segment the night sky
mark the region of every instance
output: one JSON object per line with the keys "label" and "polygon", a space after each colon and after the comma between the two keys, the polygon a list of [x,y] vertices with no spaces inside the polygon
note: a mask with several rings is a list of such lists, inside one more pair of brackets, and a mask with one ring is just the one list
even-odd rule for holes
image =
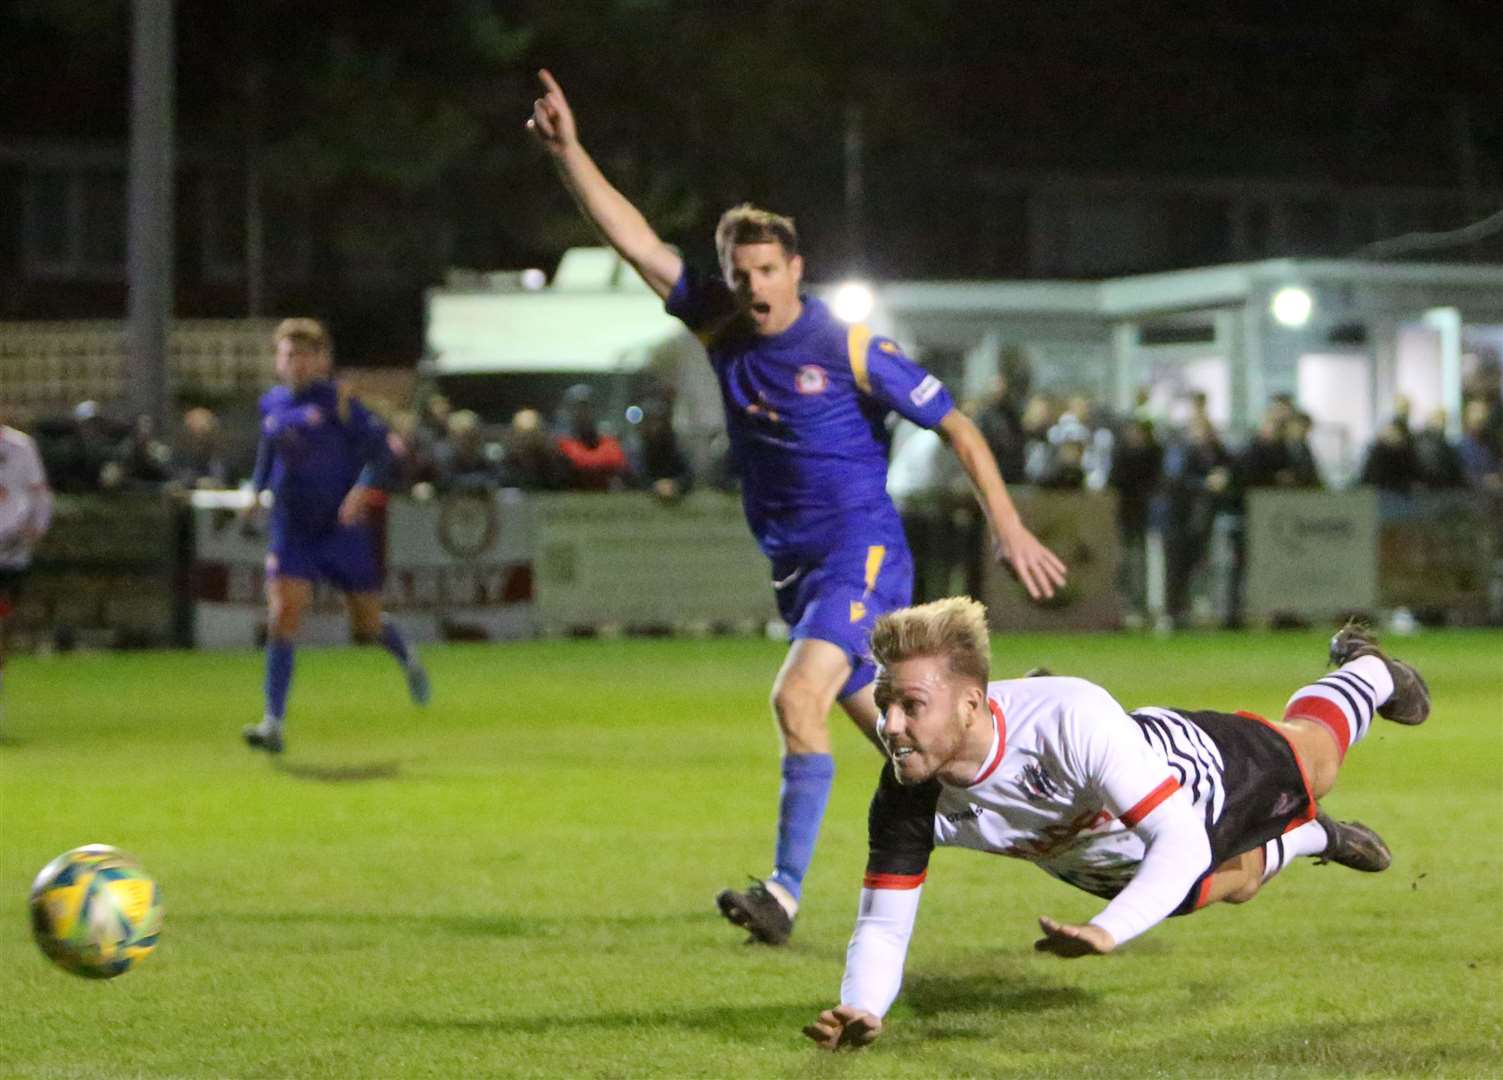
{"label": "night sky", "polygon": [[[183,158],[235,170],[256,148],[271,203],[297,205],[317,237],[309,299],[336,308],[356,292],[411,304],[450,266],[550,266],[566,246],[591,239],[523,129],[538,66],[551,67],[573,99],[586,148],[669,239],[702,253],[720,209],[747,198],[798,216],[814,269],[850,261],[844,187],[848,117],[862,119],[865,260],[876,273],[965,278],[1011,269],[953,243],[969,230],[998,224],[978,217],[978,191],[1016,174],[1304,181],[1346,189],[1407,186],[1471,192],[1490,207],[1503,189],[1503,6],[1490,0],[1219,0],[1215,3],[1084,0],[1009,3],[955,0],[696,3],[671,0],[388,3],[178,3],[178,134]],[[13,0],[0,11],[0,147],[82,139],[123,145],[128,133],[128,3],[99,0]]]}

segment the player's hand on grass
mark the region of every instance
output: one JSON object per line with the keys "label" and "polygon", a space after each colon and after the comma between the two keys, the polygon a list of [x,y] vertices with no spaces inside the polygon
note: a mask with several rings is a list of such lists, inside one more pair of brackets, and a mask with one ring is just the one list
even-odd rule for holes
{"label": "player's hand on grass", "polygon": [[351,488],[342,501],[338,513],[338,520],[342,525],[351,526],[364,522],[369,511],[370,488],[360,483]]}
{"label": "player's hand on grass", "polygon": [[1035,951],[1050,953],[1065,958],[1072,958],[1090,955],[1103,955],[1115,949],[1115,941],[1110,933],[1092,924],[1076,925],[1062,924],[1048,917],[1040,917],[1039,922],[1045,936],[1034,943]]}
{"label": "player's hand on grass", "polygon": [[1023,584],[1031,599],[1037,601],[1051,598],[1057,589],[1065,585],[1068,568],[1062,560],[1038,540],[1021,522],[998,530],[998,556]]}
{"label": "player's hand on grass", "polygon": [[817,1020],[803,1029],[804,1034],[822,1049],[834,1051],[844,1047],[855,1049],[868,1045],[881,1035],[882,1020],[873,1014],[854,1006],[842,1004],[821,1013]]}
{"label": "player's hand on grass", "polygon": [[561,88],[550,72],[545,69],[538,72],[538,77],[543,89],[543,95],[535,100],[533,113],[526,126],[550,153],[558,156],[577,143],[577,131],[572,110]]}

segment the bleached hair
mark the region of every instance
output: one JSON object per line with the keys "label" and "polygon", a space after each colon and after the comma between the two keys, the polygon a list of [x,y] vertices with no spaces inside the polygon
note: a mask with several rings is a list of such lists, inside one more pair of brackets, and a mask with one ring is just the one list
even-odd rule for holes
{"label": "bleached hair", "polygon": [[985,605],[969,597],[959,596],[896,610],[877,618],[870,640],[872,656],[879,667],[886,668],[899,661],[926,656],[946,657],[952,673],[985,687],[989,677],[990,647]]}
{"label": "bleached hair", "polygon": [[743,203],[725,211],[718,222],[715,235],[717,253],[722,265],[726,265],[734,248],[741,245],[764,243],[778,243],[787,259],[798,254],[797,228],[791,217],[757,207],[750,203]]}
{"label": "bleached hair", "polygon": [[284,318],[277,326],[273,335],[274,344],[284,339],[291,339],[295,344],[305,346],[320,351],[332,351],[332,341],[328,331],[322,322],[308,317]]}

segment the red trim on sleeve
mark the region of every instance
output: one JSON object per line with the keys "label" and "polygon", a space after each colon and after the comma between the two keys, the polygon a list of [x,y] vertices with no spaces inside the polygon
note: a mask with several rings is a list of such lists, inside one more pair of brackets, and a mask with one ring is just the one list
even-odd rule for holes
{"label": "red trim on sleeve", "polygon": [[1349,745],[1349,721],[1338,704],[1324,697],[1308,696],[1293,700],[1285,710],[1285,719],[1296,718],[1306,718],[1320,724],[1331,732],[1337,743],[1340,759],[1344,759]]}
{"label": "red trim on sleeve", "polygon": [[916,888],[923,884],[926,878],[927,870],[913,875],[868,872],[863,878],[863,887],[873,889],[907,890]]}
{"label": "red trim on sleeve", "polygon": [[1206,906],[1212,885],[1214,875],[1214,871],[1205,875],[1200,884],[1192,910],[1198,910]]}
{"label": "red trim on sleeve", "polygon": [[1180,788],[1179,780],[1170,775],[1138,803],[1121,815],[1120,820],[1129,828],[1135,827],[1166,799]]}

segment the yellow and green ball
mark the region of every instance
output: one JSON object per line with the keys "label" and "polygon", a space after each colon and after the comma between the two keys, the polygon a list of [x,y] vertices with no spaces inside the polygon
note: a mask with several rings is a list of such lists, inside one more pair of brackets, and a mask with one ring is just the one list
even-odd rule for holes
{"label": "yellow and green ball", "polygon": [[44,954],[65,970],[87,978],[108,979],[129,971],[156,948],[164,913],[157,884],[132,857],[108,845],[96,844],[71,850],[50,861],[38,874],[29,897],[34,938]]}

